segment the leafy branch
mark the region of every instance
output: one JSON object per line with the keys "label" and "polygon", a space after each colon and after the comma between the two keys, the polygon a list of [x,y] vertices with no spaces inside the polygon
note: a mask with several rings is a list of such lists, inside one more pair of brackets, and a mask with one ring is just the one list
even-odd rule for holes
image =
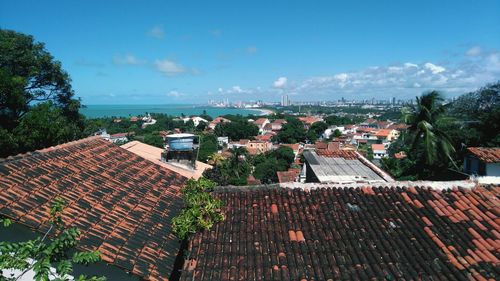
{"label": "leafy branch", "polygon": [[[56,280],[62,281],[73,280],[71,274],[73,270],[73,264],[81,264],[86,265],[100,261],[100,255],[99,251],[87,252],[75,252],[71,258],[69,252],[73,252],[73,249],[76,245],[81,232],[75,227],[66,228],[62,218],[65,203],[62,198],[56,198],[51,207],[50,212],[50,220],[51,226],[43,236],[28,241],[15,243],[4,241],[0,241],[0,278],[5,278],[1,280],[20,280],[28,271],[33,270],[35,274],[35,281]],[[88,280],[99,281],[105,281],[105,277],[88,277],[84,275],[80,275],[76,280],[84,281]],[[20,275],[9,277],[3,276],[3,271],[8,269],[21,271]],[[12,224],[10,220],[5,217],[0,220],[6,227]],[[50,240],[45,240],[50,235],[55,237]],[[50,269],[55,267],[56,273],[55,273]]]}
{"label": "leafy branch", "polygon": [[190,179],[181,191],[186,205],[179,215],[172,219],[172,225],[174,234],[181,240],[187,239],[191,235],[202,229],[209,229],[216,223],[222,221],[224,217],[221,211],[222,201],[213,197],[210,193],[216,185],[216,183],[202,177],[197,180]]}

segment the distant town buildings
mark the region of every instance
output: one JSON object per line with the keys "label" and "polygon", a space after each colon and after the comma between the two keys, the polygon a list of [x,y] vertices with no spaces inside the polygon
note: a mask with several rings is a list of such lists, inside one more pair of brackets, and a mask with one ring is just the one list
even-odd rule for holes
{"label": "distant town buildings", "polygon": [[291,104],[290,100],[289,99],[288,95],[284,94],[286,95],[282,95],[281,98],[281,106],[290,106]]}

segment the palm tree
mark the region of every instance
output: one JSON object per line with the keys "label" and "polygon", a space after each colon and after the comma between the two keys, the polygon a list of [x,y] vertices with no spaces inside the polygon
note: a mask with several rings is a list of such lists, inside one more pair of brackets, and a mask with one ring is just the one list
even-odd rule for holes
{"label": "palm tree", "polygon": [[416,97],[417,103],[411,110],[405,112],[404,118],[410,126],[409,131],[413,134],[412,151],[416,151],[422,149],[418,162],[425,167],[432,168],[449,161],[456,167],[451,155],[456,152],[447,134],[438,128],[437,124],[446,108],[443,104],[443,98],[439,92],[433,91],[423,94],[420,98]]}
{"label": "palm tree", "polygon": [[222,162],[222,161],[226,159],[222,154],[218,153],[214,153],[208,156],[208,164],[215,166],[216,166]]}

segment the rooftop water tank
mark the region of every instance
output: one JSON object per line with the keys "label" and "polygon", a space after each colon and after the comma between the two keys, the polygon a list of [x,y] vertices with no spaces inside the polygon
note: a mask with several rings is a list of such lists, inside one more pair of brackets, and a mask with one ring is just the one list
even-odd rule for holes
{"label": "rooftop water tank", "polygon": [[166,137],[168,142],[169,148],[172,151],[179,151],[192,150],[193,148],[194,134],[181,133],[180,134],[176,134],[168,135]]}

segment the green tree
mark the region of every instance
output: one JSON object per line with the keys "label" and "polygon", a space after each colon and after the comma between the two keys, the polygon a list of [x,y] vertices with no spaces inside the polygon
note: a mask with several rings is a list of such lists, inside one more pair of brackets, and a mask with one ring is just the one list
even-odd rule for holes
{"label": "green tree", "polygon": [[207,162],[209,156],[217,152],[218,146],[217,139],[215,135],[211,134],[208,134],[204,136],[201,136],[201,142],[199,150],[198,159],[198,160],[203,162]]}
{"label": "green tree", "polygon": [[259,179],[262,183],[267,184],[274,183],[278,182],[277,173],[277,171],[282,171],[287,169],[283,165],[283,163],[279,163],[276,158],[267,158],[262,162],[256,165],[253,174],[255,178]]}
{"label": "green tree", "polygon": [[215,131],[216,136],[227,136],[230,140],[235,141],[242,139],[251,139],[258,134],[259,130],[257,126],[249,122],[245,119],[238,119],[231,122],[221,123],[216,126]]}
{"label": "green tree", "polygon": [[275,137],[273,137],[274,141],[281,143],[286,143],[291,144],[305,141],[306,137],[306,132],[302,123],[298,119],[294,118],[288,118],[286,123]]}
{"label": "green tree", "polygon": [[412,136],[411,150],[415,152],[416,164],[419,168],[420,176],[424,178],[434,175],[443,169],[447,168],[450,163],[454,163],[453,158],[455,151],[447,134],[438,128],[437,124],[445,111],[445,106],[442,104],[443,98],[436,90],[417,97],[417,105],[411,109],[409,113],[405,118],[409,121],[410,127],[408,129]]}
{"label": "green tree", "polygon": [[[60,198],[56,198],[50,210],[50,227],[43,237],[38,237],[33,240],[15,243],[0,241],[0,277],[2,277],[2,270],[13,269],[21,271],[21,275],[1,278],[3,280],[17,280],[29,271],[33,270],[35,274],[35,280],[39,281],[52,280],[73,280],[71,276],[73,269],[73,264],[82,264],[86,265],[100,261],[100,255],[99,251],[89,252],[73,251],[81,234],[77,228],[73,227],[67,228],[61,217],[64,207],[64,200]],[[100,281],[107,279],[103,277],[88,277],[81,275],[74,280],[82,281],[87,280]],[[3,219],[4,225],[9,225],[9,219]],[[56,268],[56,274],[51,272],[51,267]],[[56,235],[53,239],[49,240],[48,236]]]}
{"label": "green tree", "polygon": [[160,148],[164,148],[165,144],[165,143],[162,137],[157,133],[155,134],[149,134],[145,135],[144,139],[144,143]]}
{"label": "green tree", "polygon": [[[16,130],[28,113],[40,103],[50,102],[45,108],[39,109],[36,115],[46,112],[50,112],[50,120],[54,120],[54,115],[59,115],[65,120],[58,125],[66,127],[61,129],[65,133],[51,134],[50,138],[44,136],[38,143],[35,137],[31,137],[33,144],[39,143],[35,148],[42,148],[48,145],[53,145],[68,141],[82,136],[84,118],[79,113],[80,101],[74,98],[74,93],[68,73],[63,70],[60,62],[56,61],[46,49],[43,43],[35,42],[33,37],[13,31],[0,29],[0,136],[2,137],[0,149],[0,157],[27,151],[33,149],[32,146],[26,147],[22,140],[30,136],[25,134],[27,130]],[[38,124],[47,128],[51,124]]]}

